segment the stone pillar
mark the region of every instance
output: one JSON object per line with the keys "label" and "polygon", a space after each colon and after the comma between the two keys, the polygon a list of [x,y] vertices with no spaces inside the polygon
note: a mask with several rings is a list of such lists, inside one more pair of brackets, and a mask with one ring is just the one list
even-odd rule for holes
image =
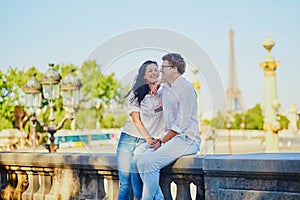
{"label": "stone pillar", "polygon": [[39,189],[33,196],[33,200],[44,200],[46,195],[50,191],[51,187],[51,177],[49,173],[51,169],[43,168],[45,169],[39,169],[42,170],[38,172],[38,173],[40,180],[40,185]]}
{"label": "stone pillar", "polygon": [[176,200],[191,200],[190,188],[191,180],[188,176],[184,175],[177,175],[174,181],[176,183],[177,189],[176,196]]}
{"label": "stone pillar", "polygon": [[197,176],[193,176],[192,180],[193,179],[192,183],[193,182],[195,184],[197,189],[196,194],[196,199],[199,200],[203,200],[205,199],[204,190],[205,192],[204,183],[204,179],[203,175],[199,175]]}
{"label": "stone pillar", "polygon": [[268,53],[264,60],[264,62],[260,63],[260,67],[264,70],[264,103],[263,107],[264,113],[264,130],[266,133],[266,147],[265,152],[279,152],[278,137],[277,133],[280,129],[280,125],[277,119],[277,112],[280,105],[277,97],[276,74],[276,69],[280,64],[270,53],[271,50],[275,43],[269,36],[263,41],[263,45],[266,49]]}
{"label": "stone pillar", "polygon": [[6,166],[6,169],[8,173],[8,178],[7,185],[1,191],[1,198],[4,200],[9,200],[14,199],[13,195],[16,188],[17,182],[17,174],[12,170],[10,166]]}
{"label": "stone pillar", "polygon": [[[117,171],[111,171],[109,174],[105,175],[104,176],[107,181],[107,189],[105,199],[109,200],[112,199],[118,199],[119,184],[118,173]],[[103,172],[102,173],[103,175]]]}
{"label": "stone pillar", "polygon": [[4,189],[4,188],[6,185],[8,181],[7,178],[7,172],[3,169],[1,167],[0,172],[0,190]]}
{"label": "stone pillar", "polygon": [[61,189],[61,183],[60,181],[62,180],[59,180],[59,176],[58,171],[60,169],[55,169],[53,172],[49,172],[49,174],[52,178],[52,186],[49,192],[45,197],[45,200],[54,200],[59,199],[59,197]]}
{"label": "stone pillar", "polygon": [[31,200],[33,199],[33,195],[38,191],[39,187],[39,177],[37,172],[33,171],[33,169],[29,167],[22,167],[22,170],[26,171],[26,173],[28,177],[28,186],[26,190],[22,194],[22,200]]}
{"label": "stone pillar", "polygon": [[27,189],[29,182],[28,183],[28,178],[27,174],[23,171],[22,171],[20,167],[17,167],[16,171],[18,183],[13,195],[14,199],[15,200],[21,200],[22,198],[22,193]]}
{"label": "stone pillar", "polygon": [[81,171],[79,176],[80,180],[80,185],[78,198],[81,199],[103,199],[105,196],[106,195],[104,187],[104,178],[103,176],[98,174],[96,170],[95,171],[87,170],[83,170],[85,171]]}
{"label": "stone pillar", "polygon": [[172,200],[171,189],[171,183],[172,181],[171,174],[161,174],[160,177],[160,186],[164,196],[165,200]]}

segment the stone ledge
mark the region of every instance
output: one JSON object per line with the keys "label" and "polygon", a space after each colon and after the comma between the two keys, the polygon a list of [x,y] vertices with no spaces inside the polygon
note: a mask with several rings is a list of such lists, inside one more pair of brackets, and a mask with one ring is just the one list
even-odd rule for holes
{"label": "stone ledge", "polygon": [[226,200],[239,199],[291,199],[289,200],[296,199],[300,199],[300,194],[298,193],[287,192],[275,191],[269,191],[251,190],[247,190],[227,189],[219,189],[217,193],[218,195],[218,199]]}
{"label": "stone ledge", "polygon": [[243,173],[243,172],[266,173],[285,173],[298,174],[300,167],[300,153],[261,153],[259,154],[246,154],[224,155],[210,155],[206,157],[202,160],[202,166],[204,172],[215,171],[231,171]]}
{"label": "stone ledge", "polygon": [[[203,170],[204,172],[215,171],[213,172],[222,171],[233,171],[243,173],[249,172],[252,173],[283,173],[298,174],[300,167],[300,153],[275,153],[271,154],[261,153],[259,154],[246,154],[224,155],[195,155],[185,156],[177,160],[172,167],[172,168],[184,170],[194,171]],[[76,167],[85,168],[85,166],[92,166],[96,169],[106,167],[116,169],[117,167],[116,158],[116,154],[105,154],[97,153],[91,154],[69,153],[49,153],[27,152],[0,152],[0,164],[4,165],[35,166],[43,166],[46,162],[48,167]],[[166,167],[170,168],[171,166]]]}

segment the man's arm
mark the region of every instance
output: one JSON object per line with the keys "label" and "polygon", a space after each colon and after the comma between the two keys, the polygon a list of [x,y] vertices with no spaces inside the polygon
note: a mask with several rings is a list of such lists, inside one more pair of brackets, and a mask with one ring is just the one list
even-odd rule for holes
{"label": "man's arm", "polygon": [[160,143],[165,143],[177,135],[178,133],[172,130],[169,130],[169,131],[164,137],[160,139]]}
{"label": "man's arm", "polygon": [[170,140],[178,134],[178,133],[172,130],[169,130],[167,134],[162,138],[158,139],[159,142],[153,143],[154,144],[150,145],[150,148],[154,148],[156,150],[164,143],[165,143]]}

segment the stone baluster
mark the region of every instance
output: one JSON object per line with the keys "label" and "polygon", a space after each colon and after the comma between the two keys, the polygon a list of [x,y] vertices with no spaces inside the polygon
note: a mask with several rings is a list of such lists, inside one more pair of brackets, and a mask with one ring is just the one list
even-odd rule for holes
{"label": "stone baluster", "polygon": [[176,200],[191,200],[190,188],[191,180],[189,177],[189,176],[182,174],[176,174],[178,175],[174,176],[174,182],[176,183],[177,189],[176,196]]}
{"label": "stone baluster", "polygon": [[77,170],[69,169],[55,168],[54,171],[50,171],[49,174],[52,178],[52,186],[48,194],[45,195],[45,200],[55,200],[59,199],[63,200],[67,200],[74,196],[78,193],[79,183],[78,179],[79,181]]}
{"label": "stone baluster", "polygon": [[4,190],[4,188],[7,184],[8,179],[7,178],[7,171],[3,168],[1,166],[0,171],[0,192],[3,188]]}
{"label": "stone baluster", "polygon": [[40,180],[40,186],[38,191],[34,194],[33,199],[34,200],[44,200],[47,193],[50,191],[51,187],[51,177],[49,173],[50,172],[54,170],[50,168],[40,168],[38,172],[38,173]]}
{"label": "stone baluster", "polygon": [[198,175],[193,177],[193,181],[192,181],[196,186],[197,189],[196,194],[196,199],[199,200],[203,200],[205,199],[204,188],[204,182],[203,175]]}
{"label": "stone baluster", "polygon": [[12,170],[10,166],[5,166],[5,168],[8,174],[8,178],[7,185],[1,191],[1,198],[4,200],[9,200],[13,199],[13,195],[17,184],[17,174]]}
{"label": "stone baluster", "polygon": [[172,200],[171,190],[171,186],[172,178],[170,178],[170,174],[161,174],[160,177],[160,186],[164,195],[165,200]]}
{"label": "stone baluster", "polygon": [[[107,181],[107,188],[106,195],[105,199],[113,200],[118,198],[119,184],[118,174],[117,170],[114,170],[106,172],[105,173],[104,177]],[[99,172],[100,174],[104,174],[103,172]]]}
{"label": "stone baluster", "polygon": [[21,170],[21,168],[19,167],[10,167],[14,169],[17,175],[17,181],[18,179],[17,183],[18,182],[15,190],[13,196],[15,200],[21,200],[22,198],[22,194],[27,188],[29,184],[28,179],[28,177],[25,171]]}
{"label": "stone baluster", "polygon": [[104,181],[104,177],[98,174],[99,173],[95,170],[83,170],[80,172],[79,179],[80,177],[79,183],[80,181],[79,195],[78,193],[79,199],[103,199],[105,196]]}
{"label": "stone baluster", "polygon": [[62,182],[61,195],[60,194],[61,200],[68,200],[78,195],[80,184],[79,178],[80,170],[78,169],[62,169],[60,172],[61,176],[60,177],[60,182]]}
{"label": "stone baluster", "polygon": [[99,197],[96,199],[103,199],[106,195],[104,184],[104,176],[100,175],[96,176],[99,178],[97,179],[98,185],[98,190],[97,194],[98,193],[97,197]]}
{"label": "stone baluster", "polygon": [[35,168],[27,167],[22,167],[21,169],[26,172],[26,173],[28,177],[28,185],[27,190],[22,193],[22,200],[31,200],[33,199],[33,195],[38,191],[39,187],[39,178],[38,173],[33,169]]}
{"label": "stone baluster", "polygon": [[53,172],[49,172],[50,177],[51,175],[52,181],[52,186],[48,194],[46,195],[45,196],[45,200],[54,200],[59,199],[60,187],[61,185],[59,181],[58,174],[59,169],[55,168]]}

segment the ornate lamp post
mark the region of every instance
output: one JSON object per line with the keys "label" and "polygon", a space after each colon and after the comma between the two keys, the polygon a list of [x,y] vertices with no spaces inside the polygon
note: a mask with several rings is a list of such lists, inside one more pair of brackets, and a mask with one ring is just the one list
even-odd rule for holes
{"label": "ornate lamp post", "polygon": [[73,73],[73,70],[70,70],[69,73],[64,79],[61,83],[62,95],[63,99],[63,103],[65,107],[65,108],[68,112],[72,113],[75,111],[74,109],[78,108],[80,95],[80,89],[82,85],[81,83]]}
{"label": "ornate lamp post", "polygon": [[[80,89],[82,85],[82,84],[79,80],[73,73],[75,71],[71,70],[70,70],[68,74],[61,83],[62,95],[64,108],[66,112],[67,113],[72,115],[74,119],[75,115],[75,112],[77,109],[79,105],[80,97]],[[75,129],[73,126],[72,129]]]}
{"label": "ornate lamp post", "polygon": [[[64,123],[68,120],[73,120],[75,115],[74,114],[75,110],[79,104],[79,92],[81,85],[80,81],[73,75],[71,71],[70,72],[61,83],[62,95],[64,108],[66,112],[64,119],[56,126],[54,122],[55,121],[54,110],[54,101],[58,99],[59,97],[60,82],[61,78],[57,71],[53,68],[55,64],[49,64],[49,68],[44,75],[42,79],[42,85],[43,95],[45,99],[49,102],[50,113],[49,120],[50,122],[48,126],[43,122],[35,117],[35,110],[33,115],[35,118],[35,120],[38,120],[44,130],[50,133],[50,144],[45,145],[49,152],[56,152],[60,145],[54,143],[55,139],[54,135],[56,131],[62,128]],[[26,94],[25,98],[27,103],[26,104],[27,107],[33,107],[32,105],[34,104],[34,108],[40,107],[40,103],[38,106],[35,102],[35,98],[29,96],[32,95],[37,95],[37,93],[41,96],[40,89],[39,92],[34,93],[27,89],[28,90],[24,90]],[[33,81],[30,79],[26,85]],[[36,78],[34,82],[39,84]]]}
{"label": "ornate lamp post", "polygon": [[41,89],[42,89],[41,85],[37,79],[35,78],[36,74],[33,74],[32,78],[28,81],[24,87],[25,95],[25,106],[28,107],[31,116],[30,121],[30,138],[33,149],[35,152],[36,144],[36,121],[37,121],[36,117],[36,113],[37,109],[41,106]]}
{"label": "ornate lamp post", "polygon": [[280,105],[277,97],[276,74],[276,69],[280,64],[280,62],[276,61],[274,57],[270,53],[272,48],[276,43],[271,39],[269,35],[263,42],[263,47],[267,50],[268,54],[265,58],[263,62],[260,63],[260,67],[264,70],[264,116],[265,114],[263,128],[266,133],[266,152],[278,152],[279,150],[278,141],[278,137],[277,133],[280,129],[280,125],[277,119],[277,112]]}
{"label": "ornate lamp post", "polygon": [[[46,144],[46,148],[50,151],[48,152],[54,152],[59,148],[58,144],[54,144],[55,137],[54,136],[55,132],[60,129],[54,123],[55,119],[54,112],[54,101],[59,98],[59,83],[61,78],[59,74],[55,69],[54,71],[54,64],[49,64],[49,68],[43,76],[42,81],[43,95],[44,97],[49,103],[50,112],[49,119],[50,122],[48,127],[47,128],[43,122],[42,126],[50,133],[50,144]],[[63,121],[62,126],[63,124],[66,121]]]}

